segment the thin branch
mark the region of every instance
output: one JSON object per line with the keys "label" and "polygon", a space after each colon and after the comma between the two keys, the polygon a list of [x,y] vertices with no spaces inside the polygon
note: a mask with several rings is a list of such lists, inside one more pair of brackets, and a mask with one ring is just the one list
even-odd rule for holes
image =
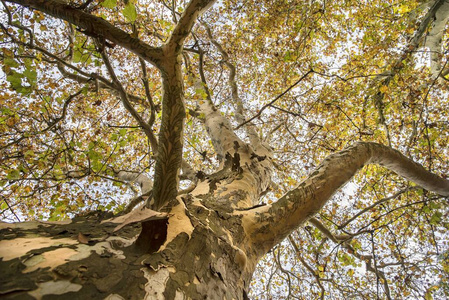
{"label": "thin branch", "polygon": [[350,223],[363,214],[369,211],[375,207],[398,197],[404,193],[412,190],[416,190],[420,188],[416,187],[409,187],[405,189],[404,189],[389,197],[384,198],[377,201],[371,205],[360,211],[345,222],[337,227],[339,228],[337,229],[342,229],[348,225]]}
{"label": "thin branch", "polygon": [[8,208],[18,221],[19,222],[21,222],[20,218],[17,215],[13,209],[10,205],[6,198],[2,196],[3,200],[6,204]]}
{"label": "thin branch", "polygon": [[278,100],[281,98],[292,89],[306,78],[309,74],[314,73],[314,71],[313,70],[309,70],[294,83],[283,92],[274,99],[268,103],[262,106],[258,113],[249,119],[243,122],[236,127],[235,130],[237,130],[248,123],[259,117],[264,110],[272,105]]}
{"label": "thin branch", "polygon": [[[122,101],[124,107],[132,116],[136,120],[143,130],[149,139],[154,139],[152,128],[143,119],[130,103],[128,96],[124,88],[118,79],[113,68],[105,51],[103,48],[100,52],[106,67],[112,79],[113,83],[117,86],[119,90],[120,98]],[[97,43],[101,43],[101,41],[97,41]]]}
{"label": "thin branch", "polygon": [[31,47],[34,43],[34,34],[31,30],[30,28],[29,28],[13,22],[11,13],[4,0],[1,0],[2,3],[5,8],[8,18],[8,24],[11,26],[15,27],[24,31],[28,33],[30,37],[29,45],[30,43]]}
{"label": "thin branch", "polygon": [[[147,121],[148,128],[152,128],[155,120],[155,116],[156,110],[155,105],[153,101],[149,87],[148,79],[148,75],[147,71],[146,64],[143,58],[139,57],[139,61],[141,68],[143,76],[142,81],[144,86],[146,97],[150,106],[150,117],[148,123]],[[152,130],[150,130],[147,134],[150,144],[154,154],[156,154],[158,149],[158,143],[157,139]],[[138,36],[138,33],[136,25],[134,23],[133,27],[133,31],[134,35]]]}
{"label": "thin branch", "polygon": [[82,93],[82,89],[77,92],[69,96],[64,103],[62,112],[61,116],[60,116],[56,118],[51,121],[48,127],[40,131],[39,133],[43,133],[52,129],[58,123],[66,117],[67,111],[69,105],[73,100],[75,98]]}
{"label": "thin branch", "polygon": [[390,290],[387,279],[386,278],[384,272],[377,269],[377,264],[376,260],[375,249],[373,233],[371,231],[371,240],[373,257],[372,259],[372,263],[371,265],[371,261],[366,263],[367,269],[368,270],[373,272],[376,274],[378,281],[380,278],[383,284],[384,288],[384,290],[386,295],[389,300],[391,299],[391,295]]}
{"label": "thin branch", "polygon": [[134,53],[157,66],[163,57],[162,49],[153,47],[136,38],[124,31],[114,26],[100,17],[95,16],[76,8],[61,1],[53,0],[48,0],[44,1],[38,0],[4,0],[4,1],[18,4],[22,6],[41,11],[56,18],[64,20],[79,27],[82,32],[86,35],[94,37],[108,40]]}
{"label": "thin branch", "polygon": [[297,257],[307,270],[312,274],[321,290],[320,299],[324,299],[325,291],[325,290],[322,284],[321,285],[321,280],[318,274],[304,259],[300,254],[300,252],[299,248],[291,235],[289,235],[288,238],[295,251]]}
{"label": "thin branch", "polygon": [[83,10],[87,8],[94,0],[87,0],[87,1],[80,5],[75,8],[82,10]]}
{"label": "thin branch", "polygon": [[[390,291],[387,280],[383,271],[378,270],[373,247],[373,255],[364,255],[360,254],[351,246],[349,242],[352,238],[351,236],[347,235],[340,236],[332,234],[328,228],[322,223],[318,219],[312,218],[308,221],[335,243],[340,245],[344,248],[348,250],[348,254],[349,253],[358,259],[364,262],[368,271],[374,273],[378,279],[380,277],[383,283],[387,299],[391,299]],[[372,235],[372,232],[369,233]]]}

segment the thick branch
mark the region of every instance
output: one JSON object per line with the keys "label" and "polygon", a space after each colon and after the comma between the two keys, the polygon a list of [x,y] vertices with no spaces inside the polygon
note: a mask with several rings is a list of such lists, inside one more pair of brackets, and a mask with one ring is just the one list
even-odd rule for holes
{"label": "thick branch", "polygon": [[162,102],[162,116],[160,129],[158,137],[158,148],[156,158],[155,172],[154,181],[155,181],[153,194],[154,198],[154,203],[148,203],[148,206],[156,210],[160,208],[166,203],[177,196],[179,180],[179,175],[182,161],[183,139],[183,132],[185,116],[186,116],[184,102],[184,90],[181,67],[181,63],[178,56],[174,56],[164,61],[163,71],[161,72],[162,76],[163,95]]}
{"label": "thick branch", "polygon": [[185,115],[183,77],[181,67],[180,55],[185,40],[192,28],[194,23],[200,14],[213,4],[214,0],[192,0],[188,5],[166,44],[163,46],[164,58],[161,62],[160,68],[161,72],[163,90],[161,127],[159,133],[159,141],[155,169],[155,181],[153,194],[154,198],[154,202],[148,203],[148,206],[157,210],[176,197],[178,192],[179,181],[179,177],[182,161],[183,139],[183,131]]}
{"label": "thick branch", "polygon": [[61,1],[53,0],[48,0],[44,1],[38,0],[5,0],[8,2],[16,3],[20,5],[41,11],[56,18],[59,18],[77,26],[87,35],[106,39],[134,53],[157,66],[162,58],[163,54],[161,49],[153,47],[132,36],[126,32],[114,26],[102,18],[94,16],[71,6]]}
{"label": "thick branch", "polygon": [[208,9],[216,0],[191,0],[178,22],[170,37],[164,47],[169,53],[180,54],[181,50],[183,49],[183,45],[186,38],[190,33],[195,22],[201,13]]}
{"label": "thick branch", "polygon": [[209,90],[205,79],[202,67],[202,61],[203,53],[200,53],[199,73],[201,78],[199,80],[191,70],[189,70],[189,74],[193,79],[196,88],[205,90],[205,98],[199,100],[197,109],[204,115],[204,125],[210,138],[215,151],[220,161],[224,158],[227,152],[232,153],[234,152],[235,143],[244,145],[241,140],[235,133],[230,122],[218,109],[214,104],[210,96]]}
{"label": "thick branch", "polygon": [[432,29],[428,33],[426,41],[426,46],[430,48],[431,54],[431,73],[434,78],[440,75],[440,71],[442,70],[442,66],[441,59],[443,54],[442,51],[443,35],[445,31],[445,27],[449,20],[449,2],[446,1],[439,9],[435,14],[433,25]]}
{"label": "thick branch", "polygon": [[329,156],[319,165],[313,173],[296,188],[286,194],[272,205],[255,209],[244,217],[248,233],[257,244],[263,245],[267,250],[285,238],[290,232],[298,227],[321,209],[337,190],[350,180],[355,173],[367,164],[372,163],[381,165],[428,190],[444,196],[449,196],[449,181],[429,172],[419,164],[414,162],[396,150],[380,144],[360,142],[344,150]]}

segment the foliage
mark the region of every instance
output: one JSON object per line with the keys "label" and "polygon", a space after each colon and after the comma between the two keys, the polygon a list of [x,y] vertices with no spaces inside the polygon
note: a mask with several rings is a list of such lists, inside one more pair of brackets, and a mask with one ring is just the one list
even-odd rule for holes
{"label": "foliage", "polygon": [[[244,120],[252,119],[258,134],[274,149],[276,174],[273,180],[277,186],[260,200],[270,203],[300,182],[328,155],[356,141],[373,141],[392,146],[435,173],[444,176],[449,173],[448,49],[449,33],[446,28],[439,50],[441,69],[438,74],[431,72],[429,51],[424,41],[430,27],[421,32],[420,25],[434,2],[392,0],[356,1],[226,1],[217,2],[194,27],[183,52],[183,64],[186,110],[183,159],[197,170],[207,173],[219,166],[212,145],[202,125],[202,116],[195,113],[196,104],[210,95],[214,103],[246,139],[238,117],[238,105],[243,105]],[[120,169],[153,176],[155,150],[147,136],[120,98],[120,86],[114,81],[100,52],[104,49],[135,111],[145,120],[154,119],[151,130],[156,133],[160,129],[161,81],[156,68],[139,60],[136,55],[107,41],[101,43],[74,26],[37,11],[2,2],[0,41],[1,45],[0,102],[0,172],[1,218],[8,221],[38,218],[56,220],[65,219],[83,211],[95,209],[121,211],[137,190],[136,186],[117,177]],[[253,298],[260,299],[297,297],[308,298],[439,298],[448,297],[448,218],[447,199],[425,192],[382,168],[369,165],[327,204],[313,223],[299,229],[269,254],[260,264],[253,282]],[[99,1],[69,1],[71,5],[103,19],[151,45],[157,46],[165,42],[186,6],[186,1],[103,0]],[[235,103],[228,80],[231,72],[229,64],[236,68],[236,81],[241,103]],[[418,47],[413,47],[413,39],[418,36]],[[329,230],[327,235],[317,223]]]}

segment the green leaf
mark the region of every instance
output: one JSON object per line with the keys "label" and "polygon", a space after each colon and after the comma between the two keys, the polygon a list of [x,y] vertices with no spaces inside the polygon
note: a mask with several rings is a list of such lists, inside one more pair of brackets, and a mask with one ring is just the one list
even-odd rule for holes
{"label": "green leaf", "polygon": [[127,131],[125,128],[123,128],[119,130],[120,137],[121,136],[125,136]]}
{"label": "green leaf", "polygon": [[26,95],[31,93],[32,90],[31,87],[22,85],[22,78],[24,78],[24,76],[23,74],[12,71],[6,78],[7,80],[10,84],[13,89],[19,93]]}
{"label": "green leaf", "polygon": [[106,8],[112,9],[116,7],[117,5],[117,0],[106,0],[102,2],[101,5],[102,6]]}
{"label": "green leaf", "polygon": [[79,51],[74,51],[73,56],[73,61],[76,63],[80,62],[82,57],[82,53]]}
{"label": "green leaf", "polygon": [[125,18],[128,22],[134,23],[137,17],[137,12],[135,6],[130,2],[128,2],[128,3],[125,7],[122,12]]}
{"label": "green leaf", "polygon": [[430,224],[435,225],[439,224],[441,222],[442,218],[442,213],[440,212],[435,212],[432,216],[430,220]]}
{"label": "green leaf", "polygon": [[90,63],[91,61],[91,57],[89,53],[85,52],[81,49],[79,49],[74,51],[73,60],[76,63]]}
{"label": "green leaf", "polygon": [[1,205],[0,203],[0,208],[1,210],[5,210],[9,208],[8,207],[6,203],[7,202],[2,201]]}
{"label": "green leaf", "polygon": [[436,202],[430,202],[429,206],[430,206],[431,209],[438,209],[440,208],[440,204]]}
{"label": "green leaf", "polygon": [[7,76],[7,80],[11,85],[14,90],[16,90],[22,87],[22,81],[23,75],[19,73],[15,72],[11,73],[13,74]]}
{"label": "green leaf", "polygon": [[4,60],[3,59],[5,65],[12,67],[19,67],[19,63],[12,58],[8,57],[5,57]]}
{"label": "green leaf", "polygon": [[32,87],[36,85],[37,77],[37,72],[35,70],[31,69],[26,69],[23,73],[23,74],[26,78],[28,82]]}
{"label": "green leaf", "polygon": [[19,170],[15,169],[13,170],[8,171],[8,172],[7,176],[6,176],[8,180],[13,180],[18,179],[20,178],[20,174]]}
{"label": "green leaf", "polygon": [[88,156],[91,160],[96,161],[100,159],[102,157],[101,154],[94,150],[91,150],[87,152]]}

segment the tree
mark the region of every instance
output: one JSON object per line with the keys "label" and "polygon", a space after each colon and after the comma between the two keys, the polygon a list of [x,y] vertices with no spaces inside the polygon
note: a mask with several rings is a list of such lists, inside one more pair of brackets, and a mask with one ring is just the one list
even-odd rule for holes
{"label": "tree", "polygon": [[[281,298],[276,284],[287,291],[284,296],[355,298],[447,297],[448,251],[447,198],[449,194],[447,143],[449,139],[447,26],[449,2],[441,1],[249,1],[243,2],[203,0],[179,1],[118,1],[2,0],[2,79],[0,128],[2,219],[19,223],[0,223],[1,295],[6,298],[159,299],[247,299],[249,290],[256,299],[260,293]],[[264,273],[250,283],[259,261],[271,251],[275,261],[263,260]]]}

